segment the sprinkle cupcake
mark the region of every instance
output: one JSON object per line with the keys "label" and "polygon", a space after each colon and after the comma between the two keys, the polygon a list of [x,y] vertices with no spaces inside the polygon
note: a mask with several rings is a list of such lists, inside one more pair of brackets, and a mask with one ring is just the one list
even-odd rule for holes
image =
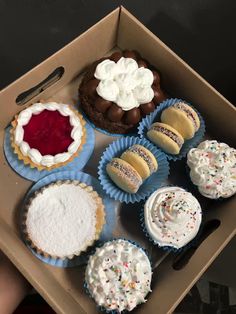
{"label": "sprinkle cupcake", "polygon": [[67,258],[71,259],[87,249],[87,247],[92,245],[99,237],[105,222],[105,217],[104,206],[102,200],[97,193],[91,187],[77,181],[65,180],[67,181],[58,181],[47,186],[35,192],[34,196],[29,200],[26,206],[23,221],[23,229],[24,237],[27,242],[37,253],[45,257],[59,258],[63,259]]}
{"label": "sprinkle cupcake", "polygon": [[113,311],[120,313],[123,311],[131,311],[139,304],[145,302],[146,295],[152,290],[150,289],[152,274],[151,265],[147,256],[143,250],[130,242],[126,240],[119,239],[105,243],[102,247],[97,249],[94,255],[90,257],[86,270],[85,277],[85,284],[88,291],[97,304],[108,312]]}
{"label": "sprinkle cupcake", "polygon": [[144,211],[144,221],[147,234],[153,242],[161,247],[166,247],[176,249],[180,249],[190,242],[197,234],[201,223],[202,217],[201,208],[199,203],[195,197],[190,193],[179,187],[165,187],[157,190],[149,197],[145,204]]}
{"label": "sprinkle cupcake", "polygon": [[198,147],[190,150],[187,156],[187,163],[190,169],[190,176],[193,183],[197,186],[200,193],[204,196],[211,199],[228,198],[236,193],[236,149],[229,147],[227,144],[218,142],[215,140],[207,140],[201,143],[200,143]]}
{"label": "sprinkle cupcake", "polygon": [[40,170],[50,170],[64,165],[73,160],[75,158],[85,142],[86,136],[85,123],[81,115],[70,105],[53,102],[48,103],[36,103],[30,106],[19,113],[12,122],[11,137],[11,144],[19,159],[31,167]]}

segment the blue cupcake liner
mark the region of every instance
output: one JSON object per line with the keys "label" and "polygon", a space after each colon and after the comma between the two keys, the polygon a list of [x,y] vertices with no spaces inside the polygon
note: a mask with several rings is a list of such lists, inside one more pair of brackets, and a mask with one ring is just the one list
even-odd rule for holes
{"label": "blue cupcake liner", "polygon": [[[124,240],[129,242],[144,252],[148,258],[150,262],[151,268],[153,271],[153,266],[149,255],[147,251],[141,246],[136,242],[135,241],[123,238],[114,238],[113,240],[104,242],[99,244],[99,247],[102,247],[105,243],[110,242],[112,242],[118,240]],[[104,307],[97,305],[97,308],[98,310],[108,314],[116,314],[118,313],[117,310],[109,310]],[[89,298],[93,299],[95,303],[97,303],[96,302],[91,294],[87,283],[85,279],[84,282],[84,286],[83,284],[84,290],[89,297]],[[94,255],[96,252],[96,250],[94,250],[93,254],[90,255]],[[127,311],[125,310],[121,313],[126,313]],[[139,305],[138,303],[137,306]],[[150,292],[149,293],[150,295]]]}
{"label": "blue cupcake liner", "polygon": [[198,131],[197,131],[192,139],[186,140],[185,141],[178,155],[174,155],[170,154],[164,152],[169,160],[173,160],[174,161],[179,160],[186,156],[188,152],[191,148],[196,147],[201,141],[205,133],[205,123],[201,115],[192,105],[182,99],[172,98],[164,101],[150,114],[146,116],[146,117],[142,119],[138,127],[138,133],[141,138],[145,138],[150,141],[147,137],[146,134],[147,132],[150,128],[153,123],[157,121],[160,121],[161,114],[163,110],[173,105],[178,102],[183,102],[187,104],[193,108],[197,113],[199,117],[200,123],[200,127]]}
{"label": "blue cupcake liner", "polygon": [[[113,200],[108,197],[104,192],[101,187],[99,181],[90,175],[82,172],[74,171],[63,171],[59,172],[53,173],[43,178],[36,183],[31,188],[27,193],[24,200],[21,212],[21,222],[23,218],[24,209],[30,197],[37,190],[41,189],[41,188],[59,180],[77,180],[86,184],[93,187],[96,192],[102,197],[105,210],[105,215],[106,222],[100,235],[99,241],[107,241],[113,239],[113,231],[115,227],[116,221],[116,212],[118,204]],[[25,240],[22,231],[22,236],[27,246],[34,255],[39,259],[45,263],[49,264],[53,266],[64,268],[73,267],[86,264],[89,254],[94,251],[94,246],[88,248],[88,251],[84,252],[80,255],[75,257],[72,259],[63,259],[47,258],[37,253]]]}
{"label": "blue cupcake liner", "polygon": [[11,145],[10,132],[11,126],[7,127],[5,131],[4,146],[4,151],[6,159],[12,169],[24,178],[35,182],[48,175],[52,173],[55,173],[59,171],[74,170],[82,170],[90,158],[93,152],[95,143],[95,135],[93,129],[90,125],[86,123],[85,125],[86,133],[86,141],[83,145],[82,149],[79,153],[77,157],[76,157],[70,162],[64,166],[60,167],[50,170],[44,170],[40,171],[36,168],[32,168],[28,165],[25,165],[23,161],[18,159],[17,153],[15,154]]}
{"label": "blue cupcake liner", "polygon": [[[201,223],[198,231],[196,235],[192,240],[182,247],[180,248],[176,248],[172,246],[168,246],[166,245],[164,246],[159,244],[159,242],[155,241],[151,236],[147,230],[145,222],[144,213],[144,207],[143,207],[140,212],[140,222],[143,232],[145,235],[149,240],[151,242],[156,246],[161,249],[167,252],[179,253],[185,251],[191,247],[197,244],[202,229],[203,223],[202,224],[203,219],[201,220]],[[201,207],[201,211],[202,217],[203,218],[203,209]],[[172,187],[175,185],[169,185],[165,187]],[[188,192],[184,187],[183,189]]]}
{"label": "blue cupcake liner", "polygon": [[[103,188],[110,197],[121,202],[130,203],[134,203],[143,200],[149,196],[153,192],[163,184],[167,180],[169,173],[169,164],[165,154],[154,146],[154,145],[145,139],[141,139],[137,137],[122,137],[109,145],[103,154],[100,160],[98,170],[98,174],[100,182]],[[111,159],[115,157],[119,157],[124,151],[134,144],[139,144],[144,146],[151,151],[157,160],[158,164],[158,170],[154,173],[147,179],[143,183],[135,194],[125,192],[118,187],[113,182],[109,177],[106,171],[106,167],[107,163],[111,161]]]}
{"label": "blue cupcake liner", "polygon": [[105,130],[96,126],[95,125],[89,118],[83,110],[79,103],[78,104],[78,108],[80,112],[83,116],[83,117],[90,126],[94,129],[95,129],[100,132],[106,135],[114,137],[129,136],[133,136],[137,135],[138,131],[137,129],[137,132],[128,133],[126,134],[112,133]]}

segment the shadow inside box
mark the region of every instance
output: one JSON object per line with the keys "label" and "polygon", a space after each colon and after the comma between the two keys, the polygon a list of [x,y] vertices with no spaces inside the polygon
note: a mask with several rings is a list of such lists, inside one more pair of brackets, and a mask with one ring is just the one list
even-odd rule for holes
{"label": "shadow inside box", "polygon": [[227,286],[212,282],[205,281],[200,284],[201,279],[189,292],[177,307],[173,313],[176,314],[236,314],[236,305],[231,304],[230,300],[229,289],[231,289]]}
{"label": "shadow inside box", "polygon": [[[195,7],[188,7],[186,3],[181,12],[174,6],[170,6],[167,13],[163,11],[167,9],[162,5],[162,12],[159,12],[145,25],[186,62],[208,81],[228,99],[233,103],[236,101],[234,89],[234,78],[236,73],[234,64],[235,60],[234,56],[236,52],[236,47],[235,38],[232,40],[228,34],[229,29],[234,29],[234,20],[233,11],[230,5],[222,7],[221,0],[216,0],[212,6],[210,1],[201,2],[201,6]],[[219,43],[219,33],[222,35]]]}
{"label": "shadow inside box", "polygon": [[146,252],[152,263],[152,267],[155,268],[161,263],[168,253],[162,249],[152,243],[145,234],[141,222],[141,212],[144,207],[144,202],[139,203],[129,204],[122,204],[118,211],[117,218],[117,226],[113,233],[115,237],[119,238],[119,237],[127,239],[133,241],[143,248],[144,248]]}

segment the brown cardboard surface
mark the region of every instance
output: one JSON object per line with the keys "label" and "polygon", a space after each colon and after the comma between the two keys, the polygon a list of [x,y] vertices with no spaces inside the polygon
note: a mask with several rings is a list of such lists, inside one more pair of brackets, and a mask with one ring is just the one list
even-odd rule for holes
{"label": "brown cardboard surface", "polygon": [[[28,105],[28,103],[35,102],[42,98],[48,97],[67,84],[90,64],[96,59],[98,59],[114,47],[116,43],[117,31],[119,16],[119,8],[112,12],[99,22],[63,48],[10,85],[1,92],[1,104],[5,104],[5,108],[1,113],[1,128],[6,126],[14,115]],[[57,68],[57,67],[63,66],[65,70],[64,74],[60,80],[39,95],[35,97],[23,106],[17,106],[15,102],[18,95],[38,84],[43,80]]]}
{"label": "brown cardboard surface", "polygon": [[[236,114],[232,105],[171,51],[128,12],[122,7],[119,21],[119,9],[113,12],[71,43],[37,67],[8,87],[0,93],[0,104],[7,104],[1,114],[0,149],[0,197],[1,201],[0,210],[0,247],[8,256],[24,275],[52,306],[57,313],[71,314],[76,313],[98,313],[95,304],[83,291],[83,279],[84,269],[80,267],[69,269],[56,268],[45,264],[38,260],[32,255],[19,238],[18,217],[21,202],[26,192],[32,183],[15,174],[8,165],[3,154],[3,146],[4,128],[11,120],[14,114],[23,108],[15,105],[15,99],[18,94],[38,83],[57,67],[61,65],[65,67],[65,74],[60,81],[36,97],[33,101],[50,98],[56,101],[63,101],[76,105],[77,99],[77,88],[81,78],[76,76],[90,63],[105,54],[115,46],[117,37],[117,45],[121,48],[134,48],[162,71],[165,85],[172,94],[191,100],[206,118],[207,127],[210,131],[209,136],[224,140],[228,143],[235,142],[234,122]],[[150,295],[147,303],[137,308],[134,312],[163,314],[171,313],[179,302],[191,287],[235,234],[235,226],[236,216],[235,207],[236,199],[234,197],[226,201],[216,202],[201,198],[199,199],[203,208],[205,221],[217,217],[221,222],[221,226],[203,242],[189,262],[182,270],[176,271],[172,269],[173,254],[167,254],[151,245],[140,232],[134,206],[128,210],[123,204],[119,209],[116,235],[122,235],[137,240],[148,249],[154,259],[154,268],[153,291]],[[99,156],[112,138],[104,135],[96,131],[96,139],[95,152],[85,169],[89,173],[96,175]],[[185,166],[182,162],[171,165],[170,183],[175,184],[187,185],[186,180]],[[219,124],[224,126],[222,133],[218,135]],[[133,225],[123,223],[132,220]]]}
{"label": "brown cardboard surface", "polygon": [[[177,97],[183,97],[187,100],[191,101],[199,110],[204,112],[204,116],[208,124],[208,128],[219,136],[223,140],[231,140],[232,146],[236,141],[235,122],[232,118],[232,115],[235,115],[235,109],[231,103],[229,102],[199,75],[152,33],[125,9],[123,8],[121,12],[117,42],[117,45],[122,49],[135,49],[141,53],[147,60],[161,71],[164,84],[169,92]],[[224,121],[227,122],[227,128],[215,128],[215,122],[222,119],[222,112],[224,112]],[[168,89],[170,85],[172,89]]]}

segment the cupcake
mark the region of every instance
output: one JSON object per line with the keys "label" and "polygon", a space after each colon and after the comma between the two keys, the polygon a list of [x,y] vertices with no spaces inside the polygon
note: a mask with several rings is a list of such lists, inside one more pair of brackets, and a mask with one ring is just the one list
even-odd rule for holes
{"label": "cupcake", "polygon": [[63,259],[67,258],[71,259],[87,249],[87,247],[92,245],[99,237],[105,222],[105,217],[104,206],[102,200],[97,193],[91,187],[77,181],[65,180],[67,181],[58,181],[47,186],[35,192],[34,196],[29,200],[25,208],[23,219],[23,231],[25,239],[30,246],[39,254],[45,257],[58,258]]}
{"label": "cupcake", "polygon": [[85,123],[81,115],[70,106],[70,105],[53,102],[47,103],[36,103],[30,106],[19,113],[12,122],[11,137],[11,144],[19,159],[23,161],[27,166],[27,164],[40,170],[48,169],[49,170],[65,165],[78,155],[79,150],[80,150],[85,142],[86,135],[86,131],[84,127]]}
{"label": "cupcake", "polygon": [[97,61],[93,64],[85,75],[80,86],[79,91],[80,104],[87,117],[91,120],[94,125],[111,133],[116,133],[121,134],[130,133],[138,124],[142,117],[155,110],[156,106],[166,98],[160,86],[160,77],[157,71],[149,69],[148,63],[141,58],[139,54],[133,51],[125,51],[123,52],[115,52],[109,57]]}
{"label": "cupcake", "polygon": [[147,200],[144,207],[144,221],[147,234],[153,242],[161,247],[166,247],[176,249],[180,249],[190,242],[198,233],[202,218],[201,207],[196,198],[190,193],[179,187],[164,187],[155,191]]}
{"label": "cupcake", "polygon": [[131,311],[139,304],[144,302],[147,295],[151,290],[150,286],[151,284],[152,273],[150,261],[144,251],[140,248],[126,240],[119,239],[105,243],[102,247],[96,249],[95,254],[90,257],[85,274],[85,283],[88,291],[97,304],[108,312],[113,311],[120,313],[123,311]]}
{"label": "cupcake", "polygon": [[211,199],[228,198],[236,193],[236,149],[230,147],[224,143],[218,142],[215,140],[207,140],[199,144],[197,148],[192,148],[189,152],[187,156],[187,163],[190,169],[190,177],[193,183],[197,186],[200,193],[204,196]]}

